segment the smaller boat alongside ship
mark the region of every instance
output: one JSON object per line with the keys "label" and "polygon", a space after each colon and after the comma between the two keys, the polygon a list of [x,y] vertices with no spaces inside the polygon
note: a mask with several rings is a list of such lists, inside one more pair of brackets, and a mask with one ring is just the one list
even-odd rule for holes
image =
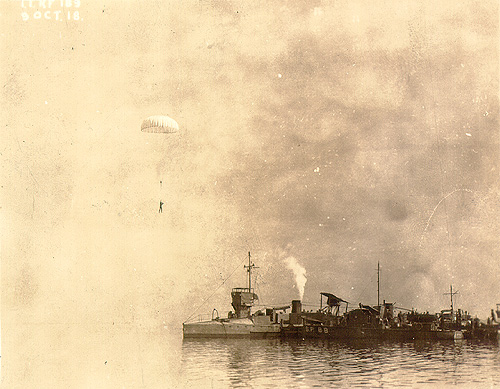
{"label": "smaller boat alongside ship", "polygon": [[183,323],[183,338],[257,338],[278,337],[281,333],[281,324],[284,318],[288,318],[286,311],[290,306],[273,307],[258,311],[252,314],[251,310],[258,297],[251,285],[251,276],[252,270],[256,265],[252,263],[250,252],[248,254],[248,265],[244,266],[248,273],[248,287],[244,288],[233,288],[231,293],[233,312],[229,312],[226,318],[220,318],[216,309],[212,310],[212,320]]}

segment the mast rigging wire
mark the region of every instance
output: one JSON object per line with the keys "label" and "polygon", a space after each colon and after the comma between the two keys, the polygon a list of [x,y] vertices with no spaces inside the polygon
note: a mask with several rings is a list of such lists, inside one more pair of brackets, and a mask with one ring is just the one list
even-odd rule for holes
{"label": "mast rigging wire", "polygon": [[183,323],[183,324],[189,321],[200,308],[215,294],[236,271],[237,270],[238,270],[242,263],[246,262],[247,258],[245,258],[245,260],[240,263],[226,279],[224,279],[222,283],[215,289],[213,293],[202,302]]}

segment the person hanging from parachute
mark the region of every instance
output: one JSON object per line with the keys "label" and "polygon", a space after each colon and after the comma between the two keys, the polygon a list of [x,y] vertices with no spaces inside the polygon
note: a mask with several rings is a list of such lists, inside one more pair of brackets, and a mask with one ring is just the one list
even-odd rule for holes
{"label": "person hanging from parachute", "polygon": [[[173,119],[167,116],[158,116],[150,116],[144,120],[141,126],[141,131],[149,133],[161,133],[166,134],[175,133],[179,131],[179,126],[177,122]],[[163,210],[162,207],[164,204],[160,199],[158,213],[162,213]],[[162,186],[162,181],[160,181],[160,189]]]}

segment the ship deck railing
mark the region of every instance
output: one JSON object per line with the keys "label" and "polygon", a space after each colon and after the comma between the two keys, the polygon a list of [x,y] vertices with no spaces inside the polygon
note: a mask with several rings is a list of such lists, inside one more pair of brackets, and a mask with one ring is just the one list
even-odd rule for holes
{"label": "ship deck railing", "polygon": [[234,288],[233,287],[232,292],[254,292],[254,288],[248,289],[250,288]]}
{"label": "ship deck railing", "polygon": [[[207,321],[211,321],[212,319],[212,315],[210,314],[200,314],[195,317],[185,322],[186,323],[193,323]],[[215,317],[214,318],[215,320]]]}

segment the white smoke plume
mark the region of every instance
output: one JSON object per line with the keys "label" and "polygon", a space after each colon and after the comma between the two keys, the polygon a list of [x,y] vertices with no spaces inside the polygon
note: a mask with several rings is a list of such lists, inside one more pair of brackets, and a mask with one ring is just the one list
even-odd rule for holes
{"label": "white smoke plume", "polygon": [[299,264],[296,258],[291,256],[284,260],[288,268],[292,270],[295,276],[296,286],[299,292],[300,300],[304,299],[303,298],[305,285],[307,281],[306,274],[306,270],[303,266]]}

